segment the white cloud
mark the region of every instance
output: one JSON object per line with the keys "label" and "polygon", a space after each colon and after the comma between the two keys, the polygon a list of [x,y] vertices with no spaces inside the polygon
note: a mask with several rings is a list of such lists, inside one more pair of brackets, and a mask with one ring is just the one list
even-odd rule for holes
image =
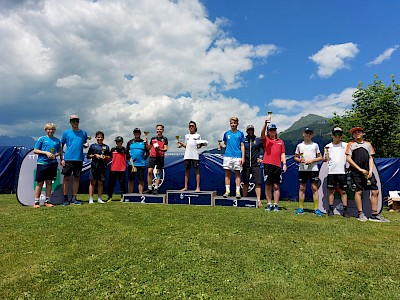
{"label": "white cloud", "polygon": [[326,45],[320,50],[308,58],[318,65],[318,69],[317,73],[319,77],[324,78],[328,78],[332,76],[336,71],[343,69],[348,69],[349,66],[346,61],[355,57],[359,52],[358,46],[355,44],[350,42],[348,43],[332,45]]}
{"label": "white cloud", "polygon": [[382,62],[390,59],[392,55],[399,47],[399,45],[395,45],[395,46],[388,48],[381,54],[371,61],[366,64],[369,65],[378,65],[382,63]]}
{"label": "white cloud", "polygon": [[264,74],[259,74],[258,79],[262,79],[266,77],[265,76]]}
{"label": "white cloud", "polygon": [[[280,124],[280,131],[285,130],[301,117],[313,113],[325,117],[332,117],[335,111],[338,115],[343,115],[344,111],[350,107],[353,102],[352,94],[356,91],[356,88],[346,88],[338,94],[334,93],[327,95],[320,95],[308,100],[278,99],[273,99],[269,105],[269,109],[273,111],[279,111],[279,114],[273,113],[273,122]],[[291,118],[288,118],[287,115],[291,115]]]}
{"label": "white cloud", "polygon": [[261,124],[263,120],[257,117],[258,107],[251,107],[237,99],[221,97],[221,91],[237,88],[242,85],[241,74],[252,69],[255,59],[264,61],[279,50],[275,45],[258,45],[242,44],[225,33],[221,27],[227,22],[220,18],[214,22],[210,21],[203,6],[196,0],[141,0],[97,1],[73,0],[67,1],[49,0],[37,2],[29,0],[0,6],[0,37],[2,48],[0,52],[0,88],[2,92],[2,100],[0,104],[0,134],[38,136],[43,134],[42,127],[45,122],[52,121],[58,125],[57,135],[69,127],[68,114],[77,113],[81,118],[81,127],[92,133],[101,128],[110,142],[117,133],[130,138],[133,127],[139,127],[153,130],[156,123],[166,124],[166,135],[171,137],[178,133],[182,135],[187,131],[187,123],[192,119],[198,123],[200,132],[206,139],[217,140],[229,126],[228,118],[232,115],[240,116],[242,128],[248,123]]}

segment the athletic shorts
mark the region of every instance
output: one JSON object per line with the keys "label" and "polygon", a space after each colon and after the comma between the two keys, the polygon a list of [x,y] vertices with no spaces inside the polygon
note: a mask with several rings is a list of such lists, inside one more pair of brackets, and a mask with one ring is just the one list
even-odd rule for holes
{"label": "athletic shorts", "polygon": [[240,162],[241,158],[225,157],[223,159],[223,169],[228,170],[241,171],[242,168]]}
{"label": "athletic shorts", "polygon": [[352,171],[351,175],[352,181],[352,188],[356,190],[354,191],[371,190],[378,190],[377,181],[373,173],[372,177],[368,179],[369,180],[371,184],[367,184],[367,180],[362,174],[361,177],[359,173],[353,173]]}
{"label": "athletic shorts", "polygon": [[338,186],[340,190],[346,190],[347,186],[347,178],[346,174],[328,174],[327,179],[327,185],[328,189],[334,189]]}
{"label": "athletic shorts", "polygon": [[129,181],[132,181],[136,179],[134,178],[138,178],[138,181],[144,181],[145,167],[146,166],[138,166],[136,167],[137,171],[136,172],[132,172],[132,166],[130,165],[128,165],[128,175]]}
{"label": "athletic shorts", "polygon": [[75,177],[80,177],[81,172],[83,164],[83,162],[81,161],[65,161],[65,165],[62,169],[62,174],[65,176],[71,176],[72,173]]}
{"label": "athletic shorts", "polygon": [[160,157],[152,157],[152,155],[149,159],[148,167],[154,169],[156,165],[157,167],[157,169],[163,169],[164,167],[164,156]]}
{"label": "athletic shorts", "polygon": [[35,179],[35,181],[40,182],[42,182],[48,180],[55,180],[57,175],[58,164],[44,164],[46,165],[41,164],[37,164],[36,174]]}
{"label": "athletic shorts", "polygon": [[255,166],[251,167],[244,167],[242,171],[242,180],[245,184],[249,183],[250,177],[251,176],[255,184],[261,184],[261,171],[259,166]]}
{"label": "athletic shorts", "polygon": [[90,169],[89,180],[93,181],[94,180],[99,181],[103,181],[105,180],[105,176],[106,170],[99,169],[97,168],[93,168],[93,167]]}
{"label": "athletic shorts", "polygon": [[319,183],[319,171],[299,171],[299,182],[302,183],[306,183],[308,179],[309,180],[313,183]]}
{"label": "athletic shorts", "polygon": [[200,161],[199,160],[191,159],[185,159],[183,162],[185,169],[190,169],[192,165],[193,167],[194,168],[198,168],[200,163]]}
{"label": "athletic shorts", "polygon": [[279,167],[275,165],[269,164],[265,164],[264,167],[264,178],[265,184],[269,185],[276,184],[280,184],[282,181],[282,169]]}

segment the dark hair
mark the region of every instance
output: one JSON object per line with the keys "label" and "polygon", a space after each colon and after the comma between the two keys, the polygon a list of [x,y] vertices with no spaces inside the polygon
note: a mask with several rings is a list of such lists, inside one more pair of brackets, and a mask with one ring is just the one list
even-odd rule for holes
{"label": "dark hair", "polygon": [[197,132],[197,126],[196,122],[192,121],[190,121],[188,125],[193,124],[194,124],[195,128],[195,132]]}
{"label": "dark hair", "polygon": [[[268,133],[268,129],[267,131],[267,137],[270,138],[271,138]],[[275,138],[278,139],[278,133],[276,133]]]}
{"label": "dark hair", "polygon": [[156,128],[159,126],[161,126],[164,130],[164,125],[160,124],[158,124],[157,123]]}
{"label": "dark hair", "polygon": [[104,137],[104,133],[101,131],[97,131],[95,135],[95,137],[98,135],[102,135],[103,139]]}

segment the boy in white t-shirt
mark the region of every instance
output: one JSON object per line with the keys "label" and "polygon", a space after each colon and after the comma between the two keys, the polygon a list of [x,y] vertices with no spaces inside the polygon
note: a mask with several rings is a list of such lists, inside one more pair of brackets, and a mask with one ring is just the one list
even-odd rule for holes
{"label": "boy in white t-shirt", "polygon": [[185,143],[178,141],[178,147],[182,147],[186,148],[185,150],[184,159],[185,175],[184,188],[180,191],[188,191],[188,185],[190,173],[191,165],[194,169],[196,174],[196,188],[195,192],[200,192],[200,179],[199,164],[200,162],[198,149],[202,148],[202,144],[198,144],[197,141],[201,140],[201,136],[197,132],[197,126],[194,121],[190,121],[188,127],[189,125],[189,134],[185,134]]}
{"label": "boy in white t-shirt", "polygon": [[347,206],[347,194],[346,190],[347,186],[346,169],[346,153],[347,143],[340,141],[343,135],[343,131],[340,127],[336,127],[332,129],[332,142],[325,146],[324,157],[324,161],[328,162],[328,168],[327,185],[329,193],[328,199],[329,207],[328,212],[328,216],[333,216],[334,214],[333,210],[334,198],[335,190],[338,185],[343,207],[343,217],[349,217]]}
{"label": "boy in white t-shirt", "polygon": [[306,185],[309,179],[311,183],[314,205],[314,214],[318,216],[323,216],[324,214],[318,209],[318,205],[319,197],[318,193],[319,171],[317,163],[322,160],[322,157],[319,148],[318,144],[312,141],[313,130],[307,127],[303,133],[304,141],[297,145],[295,152],[294,160],[299,163],[299,180],[300,184],[299,191],[299,207],[296,211],[296,214],[304,214],[304,205]]}

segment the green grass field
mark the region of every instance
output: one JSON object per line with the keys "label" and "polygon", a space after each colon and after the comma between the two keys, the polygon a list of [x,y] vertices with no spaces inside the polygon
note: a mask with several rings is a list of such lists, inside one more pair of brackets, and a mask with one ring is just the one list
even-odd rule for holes
{"label": "green grass field", "polygon": [[[0,299],[283,299],[400,299],[400,230],[400,213],[382,213],[393,222],[389,223],[358,222],[355,218],[345,219],[339,216],[318,218],[310,213],[300,216],[293,214],[297,203],[281,201],[282,211],[277,213],[256,209],[225,207],[203,207],[170,205],[132,204],[116,202],[109,204],[99,204],[35,209],[21,206],[13,195],[0,195]],[[87,199],[87,195],[81,195],[80,199]]]}

